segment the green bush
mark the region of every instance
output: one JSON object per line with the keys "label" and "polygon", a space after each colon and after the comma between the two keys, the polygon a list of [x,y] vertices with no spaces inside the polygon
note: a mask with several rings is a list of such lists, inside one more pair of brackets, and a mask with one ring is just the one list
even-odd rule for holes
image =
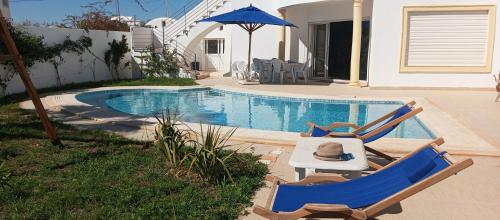
{"label": "green bush", "polygon": [[201,125],[201,131],[198,135],[197,141],[195,146],[193,152],[189,154],[189,158],[190,166],[189,170],[197,173],[200,177],[213,183],[223,183],[227,181],[234,182],[230,171],[227,165],[227,161],[231,159],[237,152],[226,149],[233,145],[228,144],[228,141],[237,129],[233,128],[226,132],[222,132],[221,127],[219,126],[208,125],[208,129],[205,133]]}
{"label": "green bush", "polygon": [[[239,163],[243,162],[248,165],[258,163],[255,161],[245,161],[238,152],[230,149],[233,145],[227,143],[237,128],[233,128],[224,133],[221,126],[208,125],[205,131],[202,125],[200,133],[196,133],[177,119],[177,114],[173,113],[169,110],[165,110],[162,115],[156,117],[159,124],[155,129],[155,143],[164,158],[170,172],[178,174],[184,171],[195,174],[206,182],[218,184],[228,182],[234,182],[231,170],[239,171],[249,168]],[[231,163],[232,169],[228,169],[228,163]],[[183,125],[186,126],[186,129],[178,128]]]}
{"label": "green bush", "polygon": [[191,141],[189,139],[189,131],[178,128],[181,123],[177,119],[177,114],[175,113],[172,114],[168,109],[162,113],[161,117],[155,117],[159,123],[155,129],[155,134],[156,144],[163,155],[167,164],[171,167],[175,168],[179,168],[182,163],[187,157],[186,153],[186,149]]}
{"label": "green bush", "polygon": [[176,57],[175,58],[175,53],[165,49],[162,53],[154,53],[154,51],[151,51],[150,55],[145,58],[146,63],[144,71],[147,77],[164,77],[177,78],[179,71],[178,61]]}
{"label": "green bush", "polygon": [[[113,79],[120,79],[120,75],[119,70],[123,68],[120,68],[120,64],[122,59],[124,59],[126,54],[131,50],[128,46],[127,40],[125,35],[122,35],[122,37],[120,41],[116,41],[115,38],[112,42],[108,43],[108,44],[110,48],[105,52],[104,56],[104,60],[110,71],[110,73]],[[127,67],[131,64],[127,61],[128,62],[124,63],[124,68]]]}

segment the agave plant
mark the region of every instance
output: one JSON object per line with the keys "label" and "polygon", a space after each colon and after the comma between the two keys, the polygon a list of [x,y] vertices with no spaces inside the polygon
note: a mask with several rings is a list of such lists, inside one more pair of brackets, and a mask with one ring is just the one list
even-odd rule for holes
{"label": "agave plant", "polygon": [[162,153],[168,165],[175,168],[180,166],[187,156],[186,153],[187,152],[186,148],[192,141],[189,140],[190,134],[190,129],[180,129],[179,126],[184,125],[177,120],[177,114],[175,113],[172,114],[168,109],[162,113],[161,117],[156,116],[156,118],[159,123],[155,129],[155,133],[156,145]]}
{"label": "agave plant", "polygon": [[222,131],[220,126],[209,125],[205,133],[201,125],[201,131],[198,135],[196,145],[193,152],[189,156],[190,166],[189,170],[193,171],[203,178],[211,182],[218,183],[222,183],[228,180],[233,182],[231,174],[227,166],[227,161],[235,155],[237,151],[230,151],[226,149],[235,145],[228,144],[228,141],[236,131],[235,127],[226,132]]}
{"label": "agave plant", "polygon": [[8,183],[12,173],[5,167],[5,161],[0,164],[0,188],[9,187],[10,187],[9,183]]}

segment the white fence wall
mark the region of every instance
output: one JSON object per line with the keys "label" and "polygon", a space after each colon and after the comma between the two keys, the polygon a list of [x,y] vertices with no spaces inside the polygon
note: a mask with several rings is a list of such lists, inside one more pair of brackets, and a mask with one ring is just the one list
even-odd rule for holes
{"label": "white fence wall", "polygon": [[[80,29],[52,28],[23,27],[24,30],[35,35],[44,36],[44,41],[48,46],[57,43],[62,43],[68,35],[72,40],[77,40],[83,35],[92,38],[92,46],[90,49],[93,53],[104,60],[104,54],[109,48],[108,43],[115,39],[119,42],[124,34],[126,36],[130,49],[131,47],[131,36],[129,32],[101,31],[93,30],[87,31]],[[63,53],[64,62],[59,67],[59,73],[62,84],[66,84],[95,81],[111,80],[112,77],[106,64],[100,60],[96,60],[94,56],[87,52],[80,55],[76,53]],[[44,88],[57,86],[56,71],[54,67],[50,62],[38,63],[28,70],[30,72],[31,78],[36,88]],[[24,85],[17,74],[10,82],[6,90],[6,94],[18,93],[25,91]],[[132,62],[127,68],[120,69],[120,79],[132,78]],[[128,52],[121,63],[131,62],[131,56]],[[0,65],[0,75],[6,74],[4,68]]]}

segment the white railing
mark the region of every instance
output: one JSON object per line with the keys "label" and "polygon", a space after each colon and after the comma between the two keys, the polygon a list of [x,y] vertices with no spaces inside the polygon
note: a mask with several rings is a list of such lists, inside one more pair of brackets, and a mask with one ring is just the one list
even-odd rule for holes
{"label": "white railing", "polygon": [[182,36],[188,36],[190,30],[196,26],[199,20],[209,17],[230,0],[190,0],[178,11],[169,17],[173,17],[176,21],[163,28],[161,27],[154,29],[153,34],[161,43],[162,41],[164,47],[168,47],[172,50],[176,50],[179,54],[183,55],[186,61],[189,62],[194,61],[195,57],[195,52],[190,50],[184,45],[178,42],[178,38]]}
{"label": "white railing", "polygon": [[[188,0],[186,4],[181,9],[169,16],[176,21],[164,27],[160,27],[152,29],[152,34],[155,39],[162,44],[162,47],[176,52],[182,59],[185,64],[189,66],[189,63],[196,60],[196,53],[185,46],[178,41],[179,37],[183,36],[187,37],[191,29],[197,25],[199,20],[209,17],[215,12],[226,4],[230,0]],[[142,50],[134,51],[134,60],[143,55],[143,53],[149,49],[149,47]],[[145,62],[141,59],[140,63]]]}
{"label": "white railing", "polygon": [[[165,42],[162,43],[166,44],[168,41],[173,42],[177,38],[183,35],[188,35],[190,29],[197,25],[197,21],[198,21],[211,15],[224,5],[226,3],[230,1],[226,0],[204,0],[200,2],[199,0],[191,0],[180,10],[176,13],[174,13],[173,18],[177,20],[164,28],[164,36]],[[193,2],[199,2],[196,6],[192,7]],[[157,35],[158,39],[162,39],[163,35]],[[189,8],[193,8],[192,9],[188,11]]]}

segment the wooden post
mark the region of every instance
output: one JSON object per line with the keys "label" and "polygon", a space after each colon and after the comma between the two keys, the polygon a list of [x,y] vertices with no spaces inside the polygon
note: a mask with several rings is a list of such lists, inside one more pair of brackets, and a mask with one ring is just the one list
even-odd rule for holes
{"label": "wooden post", "polygon": [[22,80],[27,92],[32,100],[35,107],[37,113],[42,123],[49,138],[53,144],[60,144],[60,141],[53,126],[50,121],[43,105],[34,86],[26,69],[23,61],[20,55],[13,39],[11,35],[7,24],[6,19],[0,11],[0,39],[4,42],[5,46],[8,51],[8,55],[2,55],[2,59],[0,61],[8,61],[8,60],[13,62],[16,70],[19,74]]}

